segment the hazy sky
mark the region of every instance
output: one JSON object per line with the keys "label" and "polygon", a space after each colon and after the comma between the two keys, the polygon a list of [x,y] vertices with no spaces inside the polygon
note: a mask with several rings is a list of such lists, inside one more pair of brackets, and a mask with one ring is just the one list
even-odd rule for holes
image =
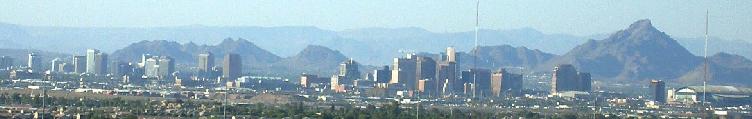
{"label": "hazy sky", "polygon": [[[420,0],[416,1],[404,0],[299,0],[235,1],[143,0],[51,1],[13,0],[0,0],[0,22],[16,24],[40,26],[110,27],[144,27],[189,25],[226,26],[315,26],[323,29],[338,30],[372,27],[419,27],[438,32],[470,31],[474,29],[475,0]],[[521,0],[517,1],[495,0],[481,0],[480,11],[481,27],[489,29],[512,29],[530,27],[551,34],[559,33],[583,36],[595,34],[609,33],[626,27],[635,20],[650,18],[656,27],[675,37],[701,37],[703,34],[705,10],[709,8],[711,16],[711,35],[727,39],[738,39],[752,41],[752,0],[704,0],[700,1],[690,0],[627,0],[613,1],[603,0],[583,1],[573,0],[551,1]]]}

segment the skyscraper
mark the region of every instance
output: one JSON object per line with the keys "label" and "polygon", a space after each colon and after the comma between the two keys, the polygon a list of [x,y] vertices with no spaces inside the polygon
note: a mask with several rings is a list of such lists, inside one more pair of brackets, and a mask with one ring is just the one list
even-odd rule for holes
{"label": "skyscraper", "polygon": [[146,77],[153,78],[159,77],[159,62],[157,58],[153,57],[146,59],[144,63],[143,64],[144,70],[144,74]]}
{"label": "skyscraper", "polygon": [[492,92],[494,96],[500,96],[505,94],[514,96],[518,96],[522,94],[523,83],[522,76],[523,75],[517,74],[513,74],[508,72],[504,69],[501,69],[501,70],[493,72],[492,76],[491,87]]}
{"label": "skyscraper", "polygon": [[73,56],[73,68],[75,73],[80,73],[78,74],[86,72],[86,56]]}
{"label": "skyscraper", "polygon": [[159,67],[158,71],[159,77],[165,79],[170,78],[173,72],[175,72],[175,65],[174,61],[171,57],[165,56],[161,56],[159,59],[158,63]]}
{"label": "skyscraper", "polygon": [[354,81],[360,78],[360,72],[358,68],[360,66],[358,66],[359,64],[352,59],[350,59],[340,64],[339,76],[344,78],[339,80],[343,80],[344,81],[340,83],[348,84],[352,84],[353,82]]}
{"label": "skyscraper", "polygon": [[62,67],[61,67],[64,62],[60,59],[58,58],[56,58],[52,60],[51,63],[50,71],[53,72],[63,72],[62,69]]}
{"label": "skyscraper", "polygon": [[59,68],[58,70],[62,72],[67,72],[65,73],[72,72],[74,71],[74,66],[72,64],[68,63],[64,63],[66,62],[63,63],[58,66]]}
{"label": "skyscraper", "polygon": [[316,85],[325,84],[329,84],[331,80],[330,78],[318,77],[317,75],[309,74],[305,74],[305,73],[301,75],[300,80],[300,85],[303,87],[310,87]]}
{"label": "skyscraper", "polygon": [[29,55],[28,53],[28,57],[27,66],[34,72],[43,72],[41,60],[40,56],[35,53],[30,53]]}
{"label": "skyscraper", "polygon": [[437,67],[437,74],[436,79],[437,77],[438,81],[434,83],[439,83],[440,87],[439,88],[444,95],[450,94],[454,92],[461,92],[463,87],[464,81],[460,80],[457,79],[457,71],[455,62],[444,62]]}
{"label": "skyscraper", "polygon": [[436,77],[438,81],[433,82],[438,84],[437,90],[441,90],[444,95],[453,93],[462,92],[464,87],[465,82],[463,80],[459,80],[457,74],[459,73],[458,64],[459,60],[457,56],[456,49],[453,47],[447,47],[445,53],[446,54],[441,56],[443,56],[442,61],[438,64],[436,73]]}
{"label": "skyscraper", "polygon": [[428,96],[436,96],[440,95],[438,90],[439,88],[436,79],[437,65],[436,61],[429,57],[419,56],[418,56],[416,60],[416,79],[419,81],[418,84],[420,92],[421,92]]}
{"label": "skyscraper", "polygon": [[590,92],[592,89],[592,83],[591,74],[586,72],[578,72],[578,75],[580,80],[578,80],[579,91]]}
{"label": "skyscraper", "polygon": [[144,68],[147,58],[148,59],[154,57],[150,54],[142,54],[141,60],[138,64],[138,65],[140,68]]}
{"label": "skyscraper", "polygon": [[654,101],[662,103],[666,103],[667,101],[667,91],[665,86],[665,82],[664,82],[661,80],[651,80],[650,89],[651,87],[652,94]]}
{"label": "skyscraper", "polygon": [[377,83],[388,83],[391,77],[391,72],[389,68],[389,66],[383,66],[383,68],[382,69],[378,69],[374,70],[373,77],[374,81]]}
{"label": "skyscraper", "polygon": [[418,56],[416,60],[416,78],[420,80],[422,80],[426,79],[431,80],[435,79],[436,75],[436,69],[437,65],[436,61],[429,57]]}
{"label": "skyscraper", "polygon": [[392,69],[392,77],[389,83],[394,84],[403,84],[409,90],[413,90],[417,89],[415,88],[417,84],[416,73],[416,57],[414,54],[410,54],[405,58],[394,58]]}
{"label": "skyscraper", "polygon": [[447,61],[445,62],[455,62],[455,63],[457,62],[456,57],[456,52],[454,47],[447,47],[446,49]]}
{"label": "skyscraper", "polygon": [[461,73],[462,77],[461,77],[464,81],[466,86],[470,86],[465,88],[465,92],[469,95],[474,95],[482,97],[490,96],[492,95],[491,90],[491,74],[490,70],[484,69],[469,69],[471,70],[463,71]]}
{"label": "skyscraper", "polygon": [[344,89],[344,84],[343,86],[341,82],[342,78],[342,77],[337,75],[333,75],[330,79],[330,89],[335,92],[342,92],[346,91]]}
{"label": "skyscraper", "polygon": [[125,62],[119,61],[114,61],[109,65],[108,65],[110,69],[109,70],[110,74],[114,75],[115,76],[122,76],[128,74],[131,70],[131,68],[129,64]]}
{"label": "skyscraper", "polygon": [[230,80],[234,80],[238,78],[241,75],[242,71],[242,66],[241,57],[237,54],[236,54],[229,53],[224,56],[223,69],[223,77],[226,79]]}
{"label": "skyscraper", "polygon": [[591,77],[589,73],[582,72],[578,72],[573,65],[569,64],[560,64],[555,67],[553,71],[552,80],[552,89],[550,93],[555,94],[562,91],[580,91],[587,92],[591,91]]}
{"label": "skyscraper", "polygon": [[99,51],[100,50],[93,49],[89,49],[87,50],[86,61],[86,72],[89,73],[97,75],[105,75],[107,72],[107,56],[106,54]]}
{"label": "skyscraper", "polygon": [[152,78],[167,79],[171,78],[173,72],[175,72],[175,65],[174,61],[171,57],[165,56],[155,56],[145,60],[145,63],[143,63],[144,68],[145,72],[145,76]]}
{"label": "skyscraper", "polygon": [[13,66],[14,60],[14,59],[8,56],[0,56],[0,69],[7,69]]}
{"label": "skyscraper", "polygon": [[207,72],[211,71],[211,68],[214,67],[214,56],[211,52],[207,52],[198,55],[198,68],[199,72],[203,74]]}

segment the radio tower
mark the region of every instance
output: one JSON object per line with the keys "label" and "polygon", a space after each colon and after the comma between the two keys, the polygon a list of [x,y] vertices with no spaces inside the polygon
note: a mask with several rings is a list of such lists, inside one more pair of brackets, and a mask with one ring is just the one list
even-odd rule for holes
{"label": "radio tower", "polygon": [[[470,70],[477,70],[477,60],[478,40],[479,22],[479,1],[481,0],[477,0],[476,3],[476,14],[475,35],[473,55],[476,57],[473,57],[473,68]],[[475,98],[477,93],[476,91],[477,89],[477,76],[476,71],[472,71],[473,79],[472,87],[473,91],[473,98]]]}
{"label": "radio tower", "polygon": [[705,108],[706,100],[706,90],[708,75],[708,60],[707,56],[708,40],[708,29],[709,25],[708,24],[709,14],[709,10],[706,10],[706,14],[705,29],[705,34],[704,55],[704,68],[703,87],[703,108]]}

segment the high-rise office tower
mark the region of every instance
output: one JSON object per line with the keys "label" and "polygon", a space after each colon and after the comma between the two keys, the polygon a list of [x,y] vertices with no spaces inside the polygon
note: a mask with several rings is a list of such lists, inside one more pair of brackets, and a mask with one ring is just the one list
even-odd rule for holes
{"label": "high-rise office tower", "polygon": [[494,96],[501,96],[505,94],[513,96],[518,96],[522,94],[523,83],[522,76],[523,75],[517,74],[513,74],[508,72],[504,69],[501,69],[501,70],[493,72],[492,77],[491,86],[492,92]]}
{"label": "high-rise office tower", "polygon": [[58,70],[62,72],[67,72],[65,73],[72,72],[74,71],[74,68],[72,64],[68,63],[64,63],[66,62],[63,63],[58,66],[59,68]]}
{"label": "high-rise office tower", "polygon": [[651,80],[650,84],[650,88],[652,92],[652,94],[654,101],[662,103],[666,103],[667,101],[667,91],[665,86],[665,82],[661,80]]}
{"label": "high-rise office tower", "polygon": [[150,54],[142,54],[141,60],[138,64],[138,65],[140,68],[144,68],[147,58],[148,59],[154,57]]}
{"label": "high-rise office tower", "polygon": [[73,68],[75,73],[85,73],[86,71],[86,56],[73,56],[73,62],[72,60],[73,66]]}
{"label": "high-rise office tower", "polygon": [[463,71],[461,72],[462,80],[464,80],[465,84],[466,87],[464,92],[465,92],[469,95],[473,95],[483,97],[490,96],[492,95],[491,90],[491,74],[490,70],[484,69],[469,69],[471,70]]}
{"label": "high-rise office tower", "polygon": [[341,82],[343,77],[342,77],[338,75],[333,75],[330,79],[330,89],[335,92],[344,92],[344,86]]}
{"label": "high-rise office tower", "polygon": [[406,89],[413,90],[417,89],[415,88],[417,84],[416,73],[416,57],[414,54],[410,54],[405,58],[395,58],[393,62],[392,71],[392,77],[389,83],[394,84],[401,84],[405,85]]}
{"label": "high-rise office tower", "polygon": [[109,68],[110,74],[111,74],[115,76],[121,76],[129,74],[132,70],[131,70],[132,68],[129,63],[124,62],[120,61],[114,61],[109,65],[110,70]]}
{"label": "high-rise office tower", "polygon": [[159,77],[163,78],[164,79],[170,78],[173,72],[175,72],[175,65],[174,60],[170,57],[166,56],[162,56],[160,57],[159,58],[159,64],[158,62],[159,68]]}
{"label": "high-rise office tower", "polygon": [[59,58],[56,58],[52,60],[51,63],[50,71],[53,72],[63,72],[62,69],[61,64],[65,63]]}
{"label": "high-rise office tower", "polygon": [[438,83],[441,87],[437,88],[440,89],[444,96],[455,92],[462,92],[463,85],[465,82],[457,79],[456,70],[456,66],[455,62],[445,62],[437,66],[437,75],[436,77],[438,81],[434,83]]}
{"label": "high-rise office tower", "polygon": [[238,78],[241,75],[242,71],[242,64],[240,55],[236,54],[228,53],[224,56],[223,67],[223,77],[228,80],[234,80]]}
{"label": "high-rise office tower", "polygon": [[431,80],[435,79],[437,68],[436,70],[437,65],[436,61],[429,57],[425,57],[419,56],[416,60],[416,78],[420,80],[424,80],[426,79]]}
{"label": "high-rise office tower", "polygon": [[13,66],[14,60],[14,59],[8,56],[0,56],[0,69],[8,69]]}
{"label": "high-rise office tower", "polygon": [[107,72],[107,56],[106,54],[99,51],[100,50],[93,49],[89,49],[87,50],[86,61],[86,71],[87,73],[91,73],[97,75],[105,75]]}
{"label": "high-rise office tower", "polygon": [[211,71],[211,68],[214,67],[214,55],[212,53],[208,52],[197,55],[199,56],[198,57],[198,68],[200,72],[206,72]]}
{"label": "high-rise office tower", "polygon": [[344,81],[340,83],[348,84],[352,84],[353,82],[354,81],[360,78],[360,72],[358,68],[359,66],[358,67],[359,64],[352,59],[350,59],[340,64],[339,75],[340,76],[344,78],[339,80],[343,80]]}
{"label": "high-rise office tower", "polygon": [[433,80],[419,80],[418,79],[417,84],[416,88],[417,86],[416,92],[424,93],[421,95],[431,96],[434,92],[432,88],[432,86],[430,86],[430,82]]}
{"label": "high-rise office tower", "polygon": [[553,71],[552,80],[552,89],[550,93],[555,94],[562,91],[578,91],[589,92],[591,89],[591,77],[589,73],[582,72],[578,72],[573,65],[569,64],[560,64],[555,67]]}
{"label": "high-rise office tower", "polygon": [[378,69],[374,70],[373,76],[374,82],[379,83],[388,83],[391,77],[391,72],[389,68],[389,66],[383,66],[383,68],[382,69]]}
{"label": "high-rise office tower", "polygon": [[454,47],[448,47],[446,48],[447,62],[455,62],[455,63],[457,62],[456,57],[456,51]]}
{"label": "high-rise office tower", "polygon": [[591,74],[586,72],[578,72],[578,75],[580,80],[578,81],[579,91],[588,92],[590,92],[592,89],[592,83]]}
{"label": "high-rise office tower", "polygon": [[431,58],[427,57],[419,56],[416,60],[416,79],[419,81],[422,81],[422,85],[419,83],[419,87],[422,88],[421,92],[428,96],[438,96],[439,94],[439,90],[438,92],[439,86],[438,81],[436,81],[437,71],[437,62]]}
{"label": "high-rise office tower", "polygon": [[311,84],[329,84],[331,80],[332,79],[320,77],[316,76],[318,75],[309,74],[305,74],[305,73],[301,75],[300,79],[300,83],[301,87],[309,87],[313,85]]}
{"label": "high-rise office tower", "polygon": [[144,71],[144,75],[147,77],[154,78],[159,77],[159,62],[157,58],[152,57],[147,59],[146,59],[144,63],[143,62]]}
{"label": "high-rise office tower", "polygon": [[440,81],[433,82],[440,86],[436,89],[440,89],[444,95],[455,93],[463,92],[465,82],[459,79],[457,74],[460,73],[458,68],[458,64],[459,60],[457,56],[458,56],[455,47],[447,47],[445,52],[442,56],[442,61],[438,65],[436,69],[436,78]]}
{"label": "high-rise office tower", "polygon": [[41,70],[43,70],[40,56],[35,53],[31,53],[27,55],[29,56],[28,57],[27,66],[28,67],[34,72],[44,72]]}

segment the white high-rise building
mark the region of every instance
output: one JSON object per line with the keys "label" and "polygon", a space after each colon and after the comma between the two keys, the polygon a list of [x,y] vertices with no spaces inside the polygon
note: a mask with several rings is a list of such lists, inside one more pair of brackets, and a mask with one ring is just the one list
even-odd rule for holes
{"label": "white high-rise building", "polygon": [[56,58],[52,60],[51,63],[50,71],[53,72],[64,72],[60,69],[62,69],[61,67],[64,62],[60,59],[58,58]]}
{"label": "white high-rise building", "polygon": [[34,72],[43,72],[42,69],[42,65],[40,56],[34,53],[30,53],[29,55],[28,53],[28,57],[27,66]]}
{"label": "white high-rise building", "polygon": [[456,51],[454,47],[448,47],[446,48],[447,62],[455,62],[456,64]]}
{"label": "white high-rise building", "polygon": [[103,53],[98,50],[94,49],[88,49],[86,55],[86,73],[89,73],[97,75],[105,75],[107,72],[107,55]]}

